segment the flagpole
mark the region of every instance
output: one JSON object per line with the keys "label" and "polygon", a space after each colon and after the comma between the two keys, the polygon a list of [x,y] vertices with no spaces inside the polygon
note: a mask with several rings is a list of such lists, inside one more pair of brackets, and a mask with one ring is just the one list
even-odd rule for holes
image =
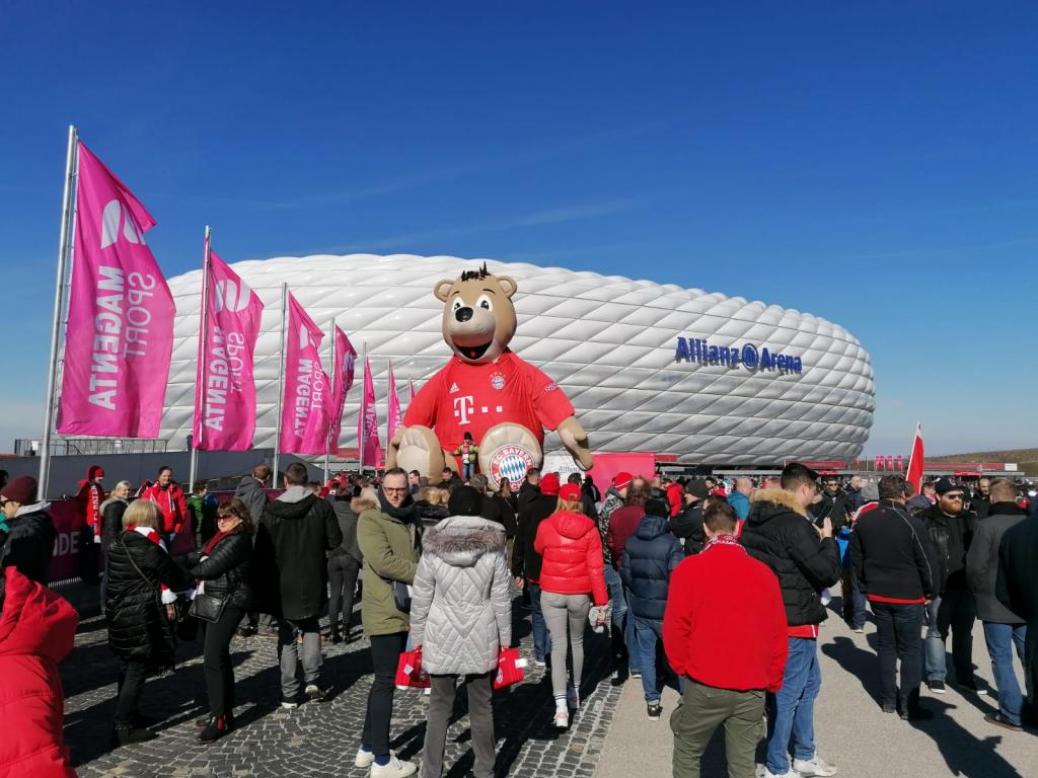
{"label": "flagpole", "polygon": [[189,492],[193,495],[197,471],[197,454],[205,424],[206,392],[207,387],[206,370],[206,351],[208,339],[208,311],[211,241],[211,227],[206,224],[204,232],[203,271],[198,352],[199,368],[198,379],[200,384],[196,393],[198,400],[195,410],[189,469]]}
{"label": "flagpole", "polygon": [[75,125],[69,125],[65,176],[62,199],[62,213],[59,238],[54,307],[47,384],[45,414],[38,482],[38,495],[41,500],[46,500],[49,483],[50,467],[50,447],[53,427],[58,353],[60,343],[65,280],[69,250],[69,237],[72,227],[73,210],[72,206],[73,190],[72,182],[75,175],[78,136]]}
{"label": "flagpole", "polygon": [[278,388],[276,408],[275,431],[275,437],[273,459],[273,486],[277,489],[280,447],[281,443],[281,421],[284,391],[284,380],[286,357],[286,345],[287,293],[287,283],[282,283],[281,310],[281,348],[278,381]]}
{"label": "flagpole", "polygon": [[[337,375],[335,337],[335,316],[331,320],[329,332],[330,333],[329,342],[331,346],[331,364],[332,370],[331,374],[332,386],[336,386]],[[330,450],[333,442],[331,439],[332,432],[331,425],[329,425],[326,442],[326,447],[324,463],[325,478],[326,484],[330,478]],[[333,441],[337,444],[338,441]]]}
{"label": "flagpole", "polygon": [[367,399],[366,396],[366,382],[368,370],[366,340],[362,342],[362,362],[363,366],[362,389],[362,400],[359,411],[360,415],[360,422],[358,425],[358,441],[359,463],[358,470],[359,474],[363,474],[364,468],[364,462],[366,431]]}

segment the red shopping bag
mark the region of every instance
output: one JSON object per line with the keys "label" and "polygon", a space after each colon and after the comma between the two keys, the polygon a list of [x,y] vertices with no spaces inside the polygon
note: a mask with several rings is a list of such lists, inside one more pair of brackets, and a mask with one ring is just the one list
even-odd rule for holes
{"label": "red shopping bag", "polygon": [[419,688],[429,688],[431,683],[428,673],[422,669],[422,648],[403,652],[400,656],[395,678],[396,689]]}
{"label": "red shopping bag", "polygon": [[499,653],[497,670],[493,682],[493,690],[499,690],[523,681],[525,677],[524,669],[527,665],[527,660],[521,657],[518,648],[507,647],[501,649]]}

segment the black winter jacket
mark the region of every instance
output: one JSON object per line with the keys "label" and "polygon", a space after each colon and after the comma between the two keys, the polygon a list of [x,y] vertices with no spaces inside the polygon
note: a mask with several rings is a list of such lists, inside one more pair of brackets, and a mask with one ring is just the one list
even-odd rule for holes
{"label": "black winter jacket", "polygon": [[[359,498],[350,498],[343,496],[336,496],[330,501],[339,526],[342,537],[342,541],[340,545],[326,554],[330,558],[343,555],[351,556],[358,563],[363,562],[363,556],[360,550],[357,538],[357,528],[359,513],[352,507],[352,502]],[[369,507],[375,507],[372,503],[364,502],[365,509]]]}
{"label": "black winter jacket", "polygon": [[143,661],[153,668],[165,669],[173,666],[175,643],[172,628],[161,602],[160,582],[173,590],[180,590],[189,584],[186,576],[163,549],[136,531],[123,531],[109,549],[105,610],[109,633],[109,646],[116,655],[123,659]]}
{"label": "black winter jacket", "polygon": [[938,503],[917,515],[926,522],[935,553],[937,564],[936,592],[939,596],[947,591],[968,591],[965,560],[977,525],[976,515],[967,511],[955,517],[947,516],[940,508]]}
{"label": "black winter jacket", "polygon": [[557,500],[556,496],[543,495],[538,492],[531,500],[519,506],[517,534],[513,549],[512,570],[513,575],[535,582],[540,579],[542,562],[542,556],[533,548],[539,524],[555,511]]}
{"label": "black winter jacket", "polygon": [[778,577],[789,626],[819,624],[827,618],[827,611],[821,603],[820,590],[833,585],[840,579],[842,570],[838,546],[834,538],[820,539],[814,526],[789,492],[781,489],[764,489],[756,492],[740,539],[750,555],[771,567]]}
{"label": "black winter jacket", "polygon": [[38,509],[27,511],[13,519],[8,519],[9,533],[4,541],[4,567],[14,566],[27,577],[36,582],[45,585],[48,580],[48,571],[56,535],[52,520],[48,512],[44,509],[45,503],[40,503]]}
{"label": "black winter jacket", "polygon": [[686,507],[681,513],[672,519],[672,531],[675,536],[683,541],[685,555],[692,555],[700,553],[704,548],[706,541],[703,519],[703,501],[698,501]]}
{"label": "black winter jacket", "polygon": [[517,523],[515,511],[509,501],[497,494],[484,495],[482,500],[481,517],[496,522],[504,527],[507,540],[515,537],[517,530]]}
{"label": "black winter jacket", "polygon": [[646,515],[642,520],[634,535],[627,540],[619,572],[627,592],[629,610],[638,618],[659,621],[663,621],[671,573],[685,558],[680,544],[672,533],[669,520],[662,517]]}
{"label": "black winter jacket", "polygon": [[105,554],[122,532],[122,519],[129,502],[119,499],[111,499],[105,504],[102,514],[102,524],[101,541],[102,548]]}
{"label": "black winter jacket", "polygon": [[187,555],[185,559],[190,577],[203,580],[205,593],[225,600],[227,607],[250,609],[253,600],[250,575],[253,556],[253,541],[248,533],[236,531],[220,540],[213,549],[209,556],[202,560],[200,552],[193,552]]}
{"label": "black winter jacket", "polygon": [[990,505],[988,515],[979,522],[966,558],[966,569],[968,581],[975,600],[977,616],[981,621],[1002,624],[1020,624],[1026,620],[1022,616],[1005,607],[997,598],[997,582],[999,574],[999,554],[1003,539],[1009,530],[1027,519],[1026,512],[1011,502],[998,502]]}
{"label": "black winter jacket", "polygon": [[[255,569],[253,575],[253,587],[262,610],[292,621],[318,617],[326,594],[326,553],[342,544],[342,535],[334,511],[328,502],[311,493],[296,501],[276,500],[267,504],[257,533]],[[291,488],[282,497],[288,496]]]}
{"label": "black winter jacket", "polygon": [[852,568],[861,588],[870,599],[876,597],[910,601],[920,601],[933,598],[935,593],[936,557],[924,522],[909,513],[905,507],[887,500],[882,500],[877,508],[860,517],[851,535],[849,552],[852,560]]}
{"label": "black winter jacket", "polygon": [[851,500],[844,491],[839,490],[834,496],[823,490],[821,501],[810,506],[810,510],[813,520],[820,526],[825,518],[830,518],[834,535],[847,524],[849,516],[855,512]]}

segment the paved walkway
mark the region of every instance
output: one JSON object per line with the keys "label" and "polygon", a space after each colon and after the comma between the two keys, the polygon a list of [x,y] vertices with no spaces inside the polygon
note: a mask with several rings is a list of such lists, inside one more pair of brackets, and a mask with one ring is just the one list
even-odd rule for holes
{"label": "paved walkway", "polygon": [[[821,650],[823,681],[821,696],[816,707],[816,738],[820,755],[838,766],[840,778],[876,778],[883,777],[940,778],[959,775],[968,778],[1038,777],[1038,739],[1033,732],[1011,733],[984,721],[982,716],[997,709],[991,669],[979,622],[974,633],[974,659],[981,688],[989,693],[960,695],[950,683],[946,695],[931,695],[924,689],[923,704],[938,714],[933,721],[914,724],[903,723],[896,715],[884,714],[879,707],[875,625],[867,624],[865,634],[855,634],[834,614],[822,627]],[[647,720],[641,686],[637,681],[628,681],[621,696],[594,778],[630,778],[634,776],[670,776],[672,740],[668,719],[678,700],[676,692],[666,690],[664,718],[656,722]],[[704,761],[703,777],[724,777],[723,733],[716,734]],[[758,762],[764,754],[758,749]]]}
{"label": "paved walkway", "polygon": [[[66,737],[80,776],[126,776],[130,778],[253,778],[295,776],[359,778],[367,773],[351,766],[363,718],[371,671],[366,640],[336,647],[326,642],[324,676],[336,696],[326,704],[307,704],[294,711],[280,710],[274,641],[266,638],[235,639],[231,647],[238,680],[240,729],[215,744],[198,743],[193,720],[204,713],[205,695],[197,644],[182,644],[177,672],[148,682],[143,699],[143,712],[161,720],[159,740],[112,751],[110,741],[117,665],[107,647],[104,620],[96,617],[81,624],[75,651],[62,667],[66,696]],[[871,623],[863,636],[854,634],[835,616],[822,627],[823,691],[815,713],[819,753],[837,764],[844,778],[965,776],[969,778],[1038,777],[1038,740],[1033,733],[1009,733],[983,722],[983,714],[993,709],[993,696],[960,695],[951,687],[943,697],[925,697],[925,704],[939,714],[935,721],[912,726],[881,712],[873,697],[876,685],[875,633]],[[678,698],[668,689],[663,720],[647,720],[639,681],[629,680],[621,690],[609,686],[605,639],[588,632],[590,664],[583,708],[569,731],[559,734],[551,726],[552,703],[549,679],[534,669],[525,683],[494,698],[498,740],[497,775],[532,778],[626,778],[670,775],[671,738],[667,718]],[[397,692],[392,745],[405,759],[418,756],[424,736],[427,699],[417,692]],[[463,700],[459,698],[449,734],[446,762],[450,778],[465,776],[472,765]],[[724,776],[722,738],[715,738],[704,764],[704,776]],[[991,687],[991,671],[978,625],[974,653],[983,685]],[[530,649],[529,621],[524,616],[515,623],[527,657]]]}

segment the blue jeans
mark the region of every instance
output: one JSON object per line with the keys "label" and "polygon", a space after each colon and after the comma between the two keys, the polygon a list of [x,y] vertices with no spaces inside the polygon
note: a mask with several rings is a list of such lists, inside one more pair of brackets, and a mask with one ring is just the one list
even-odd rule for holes
{"label": "blue jeans", "polygon": [[551,652],[551,640],[541,607],[541,589],[538,584],[529,582],[527,586],[530,598],[532,631],[534,642],[534,656],[537,661],[544,662]]}
{"label": "blue jeans", "polygon": [[604,576],[611,604],[611,623],[621,630],[624,626],[624,621],[627,611],[627,606],[621,577],[618,571],[610,564],[605,564]]}
{"label": "blue jeans", "polygon": [[1027,629],[1025,624],[1007,624],[984,622],[983,627],[986,645],[991,659],[994,677],[998,693],[999,710],[1003,717],[1015,725],[1021,725],[1022,694],[1014,671],[1012,655],[1014,646],[1018,657],[1024,662],[1024,649]]}
{"label": "blue jeans", "polygon": [[774,775],[785,775],[789,770],[789,747],[792,742],[792,753],[795,759],[810,760],[815,756],[813,717],[814,702],[820,690],[821,680],[820,668],[817,655],[817,641],[813,639],[788,638],[788,655],[784,671],[782,687],[778,693],[768,693],[766,700],[768,730],[766,758],[767,769]]}
{"label": "blue jeans", "polygon": [[635,639],[640,660],[639,664],[642,671],[642,684],[646,703],[658,703],[660,699],[660,688],[657,684],[657,676],[656,659],[658,642],[662,640],[662,622],[636,617],[632,617]]}
{"label": "blue jeans", "polygon": [[[635,619],[633,617],[627,618],[624,627],[624,638],[628,653],[628,669],[631,674],[642,672],[642,663],[634,628]],[[630,601],[630,592],[624,588],[625,601]]]}
{"label": "blue jeans", "polygon": [[925,676],[927,681],[944,681],[947,675],[946,658],[946,640],[950,630],[952,638],[952,654],[958,682],[966,682],[973,679],[972,649],[972,632],[975,619],[975,604],[971,591],[952,590],[936,598],[926,607]]}

